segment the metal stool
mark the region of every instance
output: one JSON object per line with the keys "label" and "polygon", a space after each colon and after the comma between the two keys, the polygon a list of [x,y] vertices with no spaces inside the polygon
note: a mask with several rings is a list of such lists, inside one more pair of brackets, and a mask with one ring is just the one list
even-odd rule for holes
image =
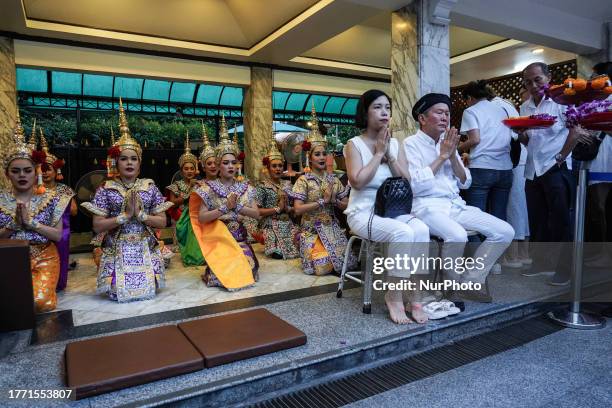
{"label": "metal stool", "polygon": [[[344,259],[339,285],[336,296],[342,298],[344,283],[346,278],[362,285],[363,285],[362,297],[363,299],[363,306],[362,311],[367,314],[371,314],[371,305],[373,281],[373,259],[376,255],[380,256],[384,255],[384,243],[375,242],[353,234],[349,239],[345,250]],[[361,270],[353,271],[347,271],[348,267],[348,260],[354,241],[360,241],[360,246],[358,258],[361,264]]]}
{"label": "metal stool", "polygon": [[[362,294],[363,304],[362,312],[367,314],[371,314],[371,304],[373,284],[373,260],[374,256],[384,256],[384,243],[372,241],[361,237],[357,235],[352,234],[349,239],[345,250],[344,259],[339,285],[336,296],[341,299],[343,292],[344,284],[347,279],[355,282],[363,286]],[[352,271],[348,271],[348,259],[353,245],[358,239],[360,246],[358,258],[361,262],[361,270]],[[441,252],[442,239],[436,236],[431,236],[431,241],[438,243],[438,257]],[[468,230],[466,235],[471,236],[479,235],[477,231]],[[436,269],[435,274],[435,281],[439,279],[441,271]]]}

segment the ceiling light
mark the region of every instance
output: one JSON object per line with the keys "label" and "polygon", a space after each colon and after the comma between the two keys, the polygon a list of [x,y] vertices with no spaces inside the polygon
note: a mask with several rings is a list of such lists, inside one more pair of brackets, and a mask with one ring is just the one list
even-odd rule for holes
{"label": "ceiling light", "polygon": [[536,48],[531,51],[534,54],[540,54],[544,52],[544,49],[542,48]]}
{"label": "ceiling light", "polygon": [[396,23],[395,27],[399,29],[403,29],[407,28],[408,24],[405,22],[399,22],[401,23]]}

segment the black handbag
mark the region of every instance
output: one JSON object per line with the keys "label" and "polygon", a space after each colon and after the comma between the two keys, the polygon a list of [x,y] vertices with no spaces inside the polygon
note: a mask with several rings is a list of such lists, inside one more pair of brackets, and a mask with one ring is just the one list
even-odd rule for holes
{"label": "black handbag", "polygon": [[592,161],[597,157],[600,145],[602,141],[606,134],[602,131],[598,136],[594,138],[593,143],[589,144],[579,143],[575,146],[572,152],[572,156],[575,160],[582,161]]}
{"label": "black handbag", "polygon": [[[520,161],[521,151],[521,143],[517,140],[511,139],[510,144],[510,156],[513,168],[517,167]],[[509,118],[509,112],[502,106],[501,105],[502,108],[505,112],[507,117]]]}
{"label": "black handbag", "polygon": [[513,168],[517,167],[520,161],[521,151],[521,143],[517,140],[511,139],[510,146],[510,156],[512,163]]}
{"label": "black handbag", "polygon": [[376,215],[387,218],[394,218],[401,215],[410,214],[412,207],[413,194],[409,181],[402,177],[390,177],[385,180],[378,189],[374,205],[368,224],[368,238],[371,239],[371,227],[373,216]]}

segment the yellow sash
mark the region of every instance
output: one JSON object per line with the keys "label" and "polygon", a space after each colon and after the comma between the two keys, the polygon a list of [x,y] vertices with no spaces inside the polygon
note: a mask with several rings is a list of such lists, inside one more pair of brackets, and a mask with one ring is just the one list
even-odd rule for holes
{"label": "yellow sash", "polygon": [[253,276],[252,270],[245,254],[224,223],[219,220],[204,224],[200,223],[198,219],[202,199],[197,193],[193,192],[190,197],[189,204],[189,213],[192,227],[200,247],[203,256],[207,264],[224,287],[230,290],[239,289],[251,285],[255,283]]}

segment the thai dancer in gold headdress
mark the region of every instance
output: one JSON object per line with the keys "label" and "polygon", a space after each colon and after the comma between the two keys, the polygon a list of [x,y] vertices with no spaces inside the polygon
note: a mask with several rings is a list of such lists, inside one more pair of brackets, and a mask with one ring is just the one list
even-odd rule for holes
{"label": "thai dancer in gold headdress", "polygon": [[290,181],[281,179],[283,169],[284,159],[276,146],[276,142],[272,135],[271,146],[268,155],[262,160],[267,172],[257,188],[257,201],[261,217],[260,228],[263,234],[266,255],[278,259],[290,259],[299,257],[298,243],[299,235],[299,229],[289,216],[291,211],[290,200],[292,186]]}
{"label": "thai dancer in gold headdress", "polygon": [[65,184],[57,182],[63,180],[63,176],[61,170],[64,166],[64,161],[49,152],[49,147],[43,132],[42,128],[39,127],[41,148],[45,153],[45,163],[42,164],[42,177],[44,184],[46,190],[54,192],[62,196],[61,206],[66,208],[62,217],[63,230],[62,235],[62,239],[56,244],[60,259],[60,272],[57,287],[57,291],[65,290],[67,284],[69,260],[70,232],[70,216],[75,216],[78,210],[76,202],[73,198],[75,194],[73,190]]}
{"label": "thai dancer in gold headdress", "polygon": [[38,313],[54,310],[57,302],[56,289],[60,268],[60,263],[56,244],[62,237],[62,224],[61,219],[68,204],[64,197],[52,191],[45,191],[41,178],[37,190],[42,193],[36,195],[34,187],[37,176],[41,171],[36,169],[45,161],[44,151],[32,151],[37,142],[26,144],[22,127],[18,115],[14,136],[14,145],[8,148],[8,152],[3,164],[6,175],[12,185],[12,189],[0,191],[0,238],[27,240],[30,244],[30,260],[34,294],[35,308]]}
{"label": "thai dancer in gold headdress", "polygon": [[229,139],[224,116],[221,121],[220,142],[216,149],[216,161],[220,176],[214,180],[206,180],[194,190],[190,197],[189,206],[192,227],[200,245],[200,249],[207,263],[203,279],[208,286],[222,286],[229,290],[237,290],[253,285],[258,278],[258,263],[252,248],[246,241],[247,236],[243,221],[247,217],[259,219],[259,213],[255,200],[255,189],[247,183],[235,180],[238,152],[238,146]]}
{"label": "thai dancer in gold headdress", "polygon": [[[325,138],[319,131],[314,105],[312,109],[311,129],[303,146],[303,150],[307,151],[308,164],[304,175],[300,176],[294,185],[292,194],[295,200],[295,214],[302,215],[301,222],[300,247],[303,269],[306,274],[325,275],[334,271],[341,272],[347,240],[345,232],[340,226],[334,212],[334,207],[344,210],[348,204],[349,187],[344,187],[336,176],[326,173],[327,143]],[[356,260],[350,256],[349,261],[353,265]]]}
{"label": "thai dancer in gold headdress", "polygon": [[210,142],[208,138],[207,132],[203,123],[202,125],[202,133],[203,149],[199,157],[200,163],[204,172],[204,179],[210,181],[215,180],[218,176],[218,167],[216,161],[216,154],[215,149]]}
{"label": "thai dancer in gold headdress", "polygon": [[175,234],[178,243],[183,265],[187,266],[194,265],[203,265],[203,258],[198,244],[191,227],[188,203],[190,195],[193,189],[197,184],[196,175],[199,173],[198,168],[198,158],[191,151],[189,143],[189,135],[187,134],[185,145],[185,153],[179,157],[179,165],[181,172],[183,178],[166,187],[168,193],[169,201],[173,202],[176,206],[169,210],[172,219],[176,221]]}
{"label": "thai dancer in gold headdress", "polygon": [[191,151],[188,131],[187,133],[185,143],[185,151],[179,158],[178,162],[182,178],[174,182],[168,186],[166,188],[168,195],[168,201],[174,202],[174,206],[169,210],[173,220],[176,221],[180,218],[181,214],[186,207],[192,188],[196,183],[196,177],[199,173],[198,166],[198,159]]}
{"label": "thai dancer in gold headdress", "polygon": [[107,293],[112,299],[122,302],[154,298],[157,289],[164,286],[164,266],[158,242],[153,229],[166,227],[166,217],[164,212],[174,204],[167,202],[152,180],[138,178],[142,159],[142,150],[137,141],[133,139],[130,133],[122,103],[120,98],[119,113],[119,122],[120,138],[109,150],[109,172],[112,178],[106,181],[98,188],[92,201],[81,205],[93,214],[93,228],[96,233],[105,232],[98,274],[97,293]]}

